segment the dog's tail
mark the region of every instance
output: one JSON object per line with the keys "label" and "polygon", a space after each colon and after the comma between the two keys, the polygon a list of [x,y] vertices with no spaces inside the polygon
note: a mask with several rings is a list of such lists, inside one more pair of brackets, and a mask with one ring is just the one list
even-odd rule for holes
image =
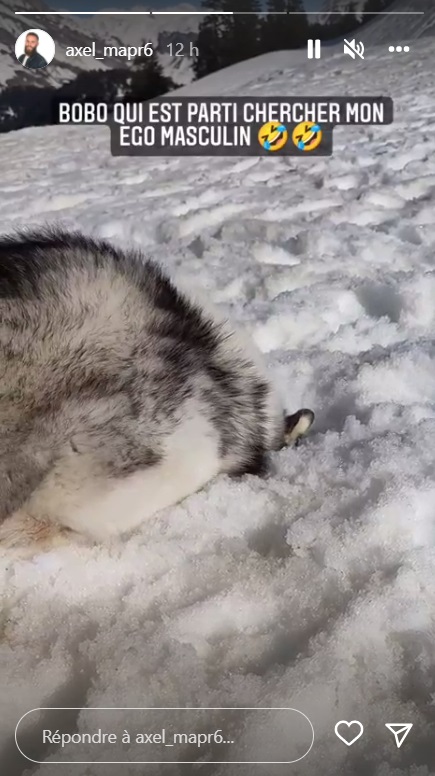
{"label": "dog's tail", "polygon": [[285,430],[284,437],[286,445],[294,444],[296,447],[302,438],[308,433],[314,421],[315,417],[314,412],[309,409],[300,409],[295,414],[285,416]]}

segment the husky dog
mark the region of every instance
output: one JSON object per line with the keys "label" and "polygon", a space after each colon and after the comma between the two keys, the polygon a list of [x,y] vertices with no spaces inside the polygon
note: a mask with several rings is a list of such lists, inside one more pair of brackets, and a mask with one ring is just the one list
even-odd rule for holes
{"label": "husky dog", "polygon": [[315,415],[307,409],[286,417],[257,360],[242,347],[236,334],[178,291],[157,265],[135,252],[124,252],[103,241],[94,240],[77,233],[46,230],[0,238],[0,542],[5,546],[20,544],[23,536],[44,536],[44,530],[73,530],[98,542],[134,529],[148,517],[199,489],[219,472],[237,474],[262,472],[266,453],[298,439],[309,430]]}

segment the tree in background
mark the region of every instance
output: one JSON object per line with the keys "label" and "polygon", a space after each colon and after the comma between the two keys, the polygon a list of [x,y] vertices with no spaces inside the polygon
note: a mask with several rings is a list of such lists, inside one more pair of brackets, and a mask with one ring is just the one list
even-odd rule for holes
{"label": "tree in background", "polygon": [[245,15],[237,15],[225,17],[226,21],[226,30],[222,41],[223,45],[225,61],[230,64],[248,59],[257,56],[261,51],[261,25],[260,21],[261,5],[261,0],[238,0],[235,8],[234,0],[225,0],[225,4],[228,10],[233,9],[241,12]]}
{"label": "tree in background", "polygon": [[[194,57],[193,68],[194,74],[196,78],[200,78],[208,74],[216,71],[220,69],[224,66],[224,54],[222,44],[226,28],[226,21],[224,16],[211,15],[203,18],[199,26],[197,39],[195,44],[198,49],[198,56]],[[224,10],[223,5],[225,0],[202,0],[202,6],[208,10],[213,11],[219,11]]]}
{"label": "tree in background", "polygon": [[130,102],[139,102],[153,99],[175,88],[176,86],[172,79],[164,74],[162,66],[155,51],[150,56],[142,55],[135,59],[130,73],[129,86],[124,96],[124,100]]}
{"label": "tree in background", "polygon": [[50,86],[37,87],[33,86],[14,86],[3,89],[0,93],[0,132],[5,132],[31,126],[42,126],[58,123],[58,107],[60,102],[68,103],[81,102],[86,102],[95,104],[105,102],[111,106],[116,101],[122,100],[128,87],[131,76],[131,70],[120,68],[109,70],[85,71],[80,73],[72,80],[57,88]]}
{"label": "tree in background", "polygon": [[129,83],[131,78],[131,71],[126,68],[115,68],[110,70],[104,70],[84,71],[78,74],[75,79],[66,83],[57,90],[57,100],[67,102],[87,102],[95,104],[101,102],[105,102],[110,105],[117,101],[122,100],[129,87]]}
{"label": "tree in background", "polygon": [[[302,0],[267,0],[266,12],[267,14],[262,23],[262,45],[263,51],[281,50],[299,48],[306,45],[306,41],[309,36],[309,24]],[[289,12],[289,14],[299,14],[293,15],[283,16],[281,12]]]}
{"label": "tree in background", "polygon": [[244,15],[223,16],[206,16],[200,23],[196,45],[199,50],[193,66],[195,77],[199,78],[235,63],[258,55],[262,52],[261,37],[261,24],[260,20],[261,8],[261,0],[202,0],[202,7],[208,10],[225,12],[236,10]]}
{"label": "tree in background", "polygon": [[53,103],[56,92],[55,87],[15,86],[4,88],[0,93],[0,132],[8,132],[30,126],[41,126],[52,123]]}
{"label": "tree in background", "polygon": [[199,26],[198,37],[194,45],[198,48],[198,55],[194,57],[193,68],[194,75],[196,79],[201,78],[222,68],[222,53],[219,46],[220,40],[219,18],[214,16],[204,17],[204,19]]}
{"label": "tree in background", "polygon": [[118,68],[107,70],[83,71],[72,80],[64,84],[59,88],[51,87],[8,87],[0,92],[0,133],[31,126],[40,126],[58,123],[59,103],[105,103],[112,107],[115,102],[139,102],[153,99],[173,89],[176,85],[171,78],[165,76],[161,65],[155,53],[148,57],[144,56],[136,59],[131,68]]}

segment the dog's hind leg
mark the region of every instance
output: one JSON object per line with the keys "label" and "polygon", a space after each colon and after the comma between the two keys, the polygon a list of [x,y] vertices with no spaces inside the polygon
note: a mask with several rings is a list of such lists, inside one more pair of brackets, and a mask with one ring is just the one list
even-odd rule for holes
{"label": "dog's hind leg", "polygon": [[49,445],[42,435],[37,433],[28,433],[26,438],[15,440],[13,445],[8,438],[3,438],[0,453],[0,548],[20,546],[39,537],[42,540],[43,528],[39,522],[35,522],[27,513],[24,506],[33,492],[41,483],[52,465],[53,445]]}
{"label": "dog's hind leg", "polygon": [[[85,439],[78,448],[72,448],[56,461],[51,470],[20,511],[20,520],[13,525],[12,517],[8,530],[9,542],[20,542],[19,535],[34,537],[35,544],[51,537],[57,542],[56,531],[65,527],[94,541],[105,541],[136,529],[141,523],[161,510],[178,502],[203,486],[219,472],[221,464],[219,456],[219,439],[208,419],[186,412],[182,420],[165,439],[158,454],[152,457],[146,449],[127,445],[133,442],[120,432],[118,437],[111,437],[112,447],[97,444],[99,438],[89,440],[85,450]],[[123,448],[126,455],[121,459],[118,452]],[[130,452],[132,461],[125,459]],[[37,521],[45,527],[37,528]]]}
{"label": "dog's hind leg", "polygon": [[24,510],[20,509],[4,521],[0,527],[0,551],[13,551],[13,557],[25,558],[70,542],[72,533],[69,529],[63,528],[49,520],[33,517]]}

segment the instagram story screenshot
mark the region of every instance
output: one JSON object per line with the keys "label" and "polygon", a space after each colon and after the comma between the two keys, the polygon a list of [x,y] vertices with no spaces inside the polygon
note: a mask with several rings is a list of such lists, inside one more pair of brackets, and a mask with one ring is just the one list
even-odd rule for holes
{"label": "instagram story screenshot", "polygon": [[431,0],[0,0],[0,774],[12,776],[435,776],[435,3]]}

